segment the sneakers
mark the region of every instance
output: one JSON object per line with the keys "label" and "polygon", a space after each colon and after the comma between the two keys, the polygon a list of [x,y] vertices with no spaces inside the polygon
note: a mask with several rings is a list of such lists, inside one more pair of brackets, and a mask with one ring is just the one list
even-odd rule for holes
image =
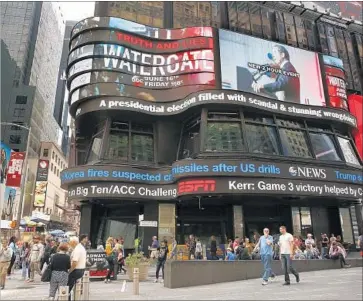
{"label": "sneakers", "polygon": [[154,283],[158,283],[158,279],[156,279],[155,278]]}
{"label": "sneakers", "polygon": [[285,282],[281,285],[286,286],[290,285],[290,282]]}
{"label": "sneakers", "polygon": [[163,278],[160,282],[160,283],[164,283],[164,279]]}
{"label": "sneakers", "polygon": [[264,280],[262,283],[263,286],[267,285],[268,283],[269,282]]}
{"label": "sneakers", "polygon": [[269,282],[272,282],[276,280],[276,276],[275,275],[270,277],[269,278]]}
{"label": "sneakers", "polygon": [[344,267],[345,268],[350,268],[352,266],[350,264],[346,264]]}

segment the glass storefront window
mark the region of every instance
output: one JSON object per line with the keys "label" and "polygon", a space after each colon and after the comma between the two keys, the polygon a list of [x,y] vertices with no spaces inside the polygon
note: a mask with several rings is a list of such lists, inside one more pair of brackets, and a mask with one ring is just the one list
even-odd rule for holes
{"label": "glass storefront window", "polygon": [[338,154],[334,143],[334,139],[332,135],[329,135],[325,133],[315,133],[311,132],[309,133],[311,141],[314,153],[315,153],[316,159],[320,160],[341,161],[341,159]]}
{"label": "glass storefront window", "polygon": [[354,244],[353,231],[352,223],[351,218],[350,212],[349,208],[339,208],[340,218],[342,233],[342,238],[344,243],[349,243]]}
{"label": "glass storefront window", "polygon": [[292,212],[292,218],[293,230],[293,234],[299,236],[301,235],[301,223],[300,208],[298,207],[293,207],[291,208]]}
{"label": "glass storefront window", "polygon": [[351,143],[350,139],[344,138],[339,136],[338,139],[339,144],[341,148],[346,162],[356,165],[360,165],[359,161]]}
{"label": "glass storefront window", "polygon": [[301,224],[301,234],[303,238],[306,238],[308,233],[312,233],[313,232],[312,225],[311,216],[310,207],[302,207],[300,208]]}
{"label": "glass storefront window", "polygon": [[241,128],[241,124],[238,122],[208,122],[207,129],[207,134],[206,151],[220,152],[229,151],[239,151],[243,150],[243,145]]}

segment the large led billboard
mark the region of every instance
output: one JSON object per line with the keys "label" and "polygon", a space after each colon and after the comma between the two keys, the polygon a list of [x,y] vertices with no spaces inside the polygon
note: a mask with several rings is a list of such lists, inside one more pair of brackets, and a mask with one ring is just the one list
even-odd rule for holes
{"label": "large led billboard", "polygon": [[237,33],[224,30],[219,30],[219,35],[222,85],[224,89],[238,90],[253,93],[282,101],[285,101],[309,105],[324,106],[326,105],[323,88],[318,54],[304,50],[257,38]]}

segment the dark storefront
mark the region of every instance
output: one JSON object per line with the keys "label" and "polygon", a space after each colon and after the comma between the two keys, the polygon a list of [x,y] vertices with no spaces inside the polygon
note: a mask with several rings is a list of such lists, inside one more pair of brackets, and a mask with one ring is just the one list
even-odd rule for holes
{"label": "dark storefront", "polygon": [[353,225],[357,223],[351,207],[362,202],[362,163],[352,138],[357,122],[347,109],[343,67],[339,59],[228,31],[202,27],[169,30],[150,28],[117,18],[97,17],[82,21],[75,26],[71,36],[69,64],[67,68],[70,111],[76,122],[76,147],[77,165],[62,172],[62,187],[68,190],[70,199],[81,206],[81,232],[90,233],[92,242],[112,236],[124,236],[126,248],[132,248],[136,237],[140,237],[145,252],[153,235],[170,239],[174,235],[181,245],[189,234],[195,234],[206,244],[214,234],[222,244],[227,238],[250,236],[268,226],[274,235],[283,223],[293,234],[305,236],[310,231],[318,238],[322,232],[342,235],[346,242],[355,243],[357,237]]}

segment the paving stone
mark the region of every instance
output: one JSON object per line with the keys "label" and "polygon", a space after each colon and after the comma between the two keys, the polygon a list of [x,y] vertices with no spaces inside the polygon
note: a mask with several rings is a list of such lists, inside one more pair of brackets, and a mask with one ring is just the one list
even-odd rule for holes
{"label": "paving stone", "polygon": [[[132,282],[127,282],[126,291],[121,293],[124,276],[119,280],[106,284],[101,281],[92,281],[90,285],[90,300],[303,300],[307,298],[310,300],[362,300],[362,268],[330,270],[301,273],[301,283],[295,283],[293,275],[291,278],[291,285],[287,287],[282,286],[283,281],[283,277],[279,276],[275,281],[266,286],[261,286],[261,279],[257,279],[217,284],[195,287],[175,289],[167,289],[160,283],[154,283],[152,278],[145,282],[140,282],[140,295],[135,297],[132,293]],[[42,300],[48,296],[49,284],[39,282],[39,277],[34,284],[27,284],[20,280],[18,271],[13,278],[7,281],[7,286],[5,290],[1,291],[1,300]],[[149,274],[152,275],[153,271]]]}

